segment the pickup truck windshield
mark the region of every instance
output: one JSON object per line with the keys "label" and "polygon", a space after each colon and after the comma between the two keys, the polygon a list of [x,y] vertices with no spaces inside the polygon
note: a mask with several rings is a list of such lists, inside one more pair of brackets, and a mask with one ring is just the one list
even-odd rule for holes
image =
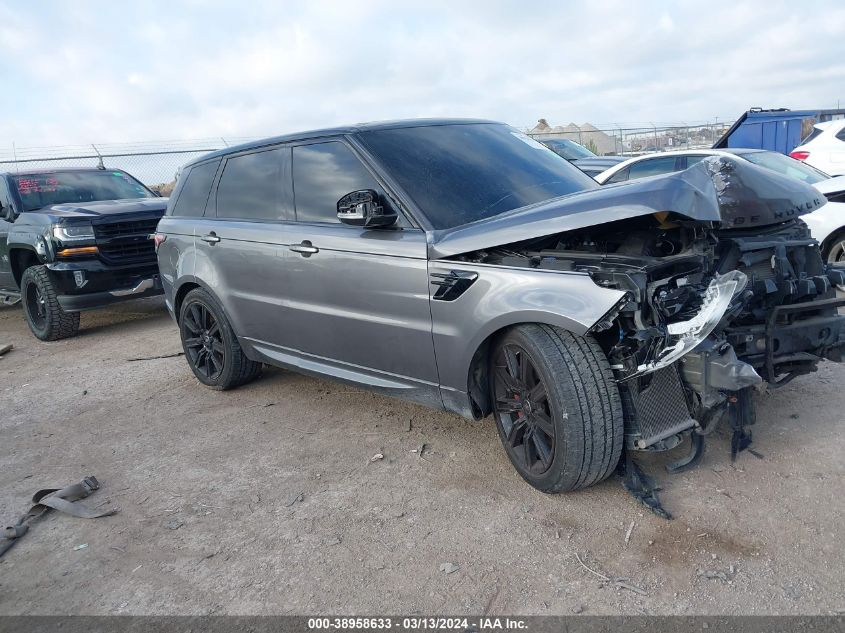
{"label": "pickup truck windshield", "polygon": [[55,204],[72,203],[156,197],[153,193],[125,172],[105,170],[90,170],[92,171],[42,172],[34,174],[20,174],[11,176],[13,187],[19,197],[25,211],[31,211]]}
{"label": "pickup truck windshield", "polygon": [[505,125],[480,123],[427,126],[365,131],[358,134],[358,138],[375,156],[427,217],[435,230],[447,229],[505,213],[511,210],[575,192],[600,187],[595,181],[548,148],[511,127]]}

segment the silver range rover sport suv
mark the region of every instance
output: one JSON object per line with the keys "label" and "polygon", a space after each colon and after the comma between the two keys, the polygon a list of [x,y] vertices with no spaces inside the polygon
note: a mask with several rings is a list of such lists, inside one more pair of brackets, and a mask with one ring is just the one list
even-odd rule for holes
{"label": "silver range rover sport suv", "polygon": [[509,459],[526,482],[545,492],[571,491],[594,484],[629,465],[625,486],[654,508],[659,504],[629,458],[638,451],[666,451],[686,442],[688,449],[669,469],[690,468],[702,454],[704,437],[721,421],[731,424],[734,454],[749,446],[754,413],[751,391],[765,381],[771,389],[814,369],[822,359],[840,360],[845,336],[835,285],[845,282],[844,272],[825,263],[801,216],[826,203],[817,190],[748,163],[715,156],[681,172],[603,188],[560,156],[506,124],[476,120],[414,120],[320,130],[258,141],[205,156],[185,166],[155,238],[167,306],[178,324],[188,364],[200,382],[214,389],[230,389],[256,378],[263,363],[335,379],[478,420],[492,414]]}

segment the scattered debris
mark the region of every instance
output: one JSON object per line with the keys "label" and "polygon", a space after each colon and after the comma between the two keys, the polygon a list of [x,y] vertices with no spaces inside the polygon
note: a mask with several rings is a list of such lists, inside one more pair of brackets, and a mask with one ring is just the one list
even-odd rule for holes
{"label": "scattered debris", "polygon": [[175,530],[180,528],[184,525],[184,521],[177,518],[173,518],[165,524],[166,529]]}
{"label": "scattered debris", "polygon": [[384,459],[384,457],[383,453],[377,453],[371,457],[369,461],[372,463]]}
{"label": "scattered debris", "polygon": [[575,556],[580,565],[586,570],[591,573],[605,581],[610,583],[610,578],[592,569],[585,564],[581,559],[578,553],[575,551]]}
{"label": "scattered debris", "polygon": [[339,536],[333,536],[332,538],[327,541],[327,545],[332,546],[341,544],[342,540]]}
{"label": "scattered debris", "polygon": [[579,614],[583,612],[584,608],[580,605],[575,605],[577,606],[574,606],[570,609],[571,613],[575,614]]}
{"label": "scattered debris", "polygon": [[88,544],[87,543],[83,543],[75,546],[73,548],[74,551],[77,551],[88,548]]}
{"label": "scattered debris", "polygon": [[123,553],[127,552],[126,551],[125,549],[117,546],[109,546],[109,548],[120,552]]}
{"label": "scattered debris", "polygon": [[137,571],[142,567],[143,567],[143,564],[139,565],[133,569],[131,573],[135,573]]}
{"label": "scattered debris", "polygon": [[150,360],[172,358],[182,356],[184,355],[184,352],[177,352],[177,353],[162,355],[146,357],[140,357],[127,359],[127,362],[147,361]]}
{"label": "scattered debris", "polygon": [[575,556],[580,565],[587,571],[593,574],[607,583],[611,583],[616,587],[620,589],[626,589],[640,595],[647,596],[648,594],[645,590],[629,582],[630,579],[625,577],[618,577],[613,579],[601,573],[594,570],[585,564],[576,551]]}
{"label": "scattered debris", "polygon": [[13,345],[11,344],[0,344],[0,357],[2,356],[13,349]]}
{"label": "scattered debris", "polygon": [[460,568],[459,566],[453,563],[449,562],[441,563],[439,567],[440,571],[448,575],[453,573],[459,570]]}
{"label": "scattered debris", "polygon": [[643,596],[648,596],[648,593],[643,589],[639,587],[628,582],[629,579],[625,578],[616,578],[613,582],[614,586],[621,589],[625,589],[633,592]]}
{"label": "scattered debris", "polygon": [[624,541],[627,546],[629,544],[632,533],[635,526],[635,522],[633,521],[632,520],[625,535]]}
{"label": "scattered debris", "polygon": [[699,569],[697,572],[697,575],[706,579],[719,580],[723,582],[728,582],[728,574],[722,571],[714,570],[703,570]]}
{"label": "scattered debris", "polygon": [[304,499],[304,494],[301,492],[292,495],[288,497],[287,501],[285,503],[285,507],[289,507],[293,506],[296,502],[302,502]]}

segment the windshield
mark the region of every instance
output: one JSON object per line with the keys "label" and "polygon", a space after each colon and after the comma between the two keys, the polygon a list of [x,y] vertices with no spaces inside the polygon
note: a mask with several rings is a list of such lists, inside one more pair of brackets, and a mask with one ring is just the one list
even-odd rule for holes
{"label": "windshield", "polygon": [[800,161],[776,152],[766,151],[760,152],[752,152],[745,154],[740,154],[743,158],[762,167],[767,168],[794,179],[799,180],[808,184],[814,184],[830,178],[828,175]]}
{"label": "windshield", "polygon": [[599,187],[595,181],[548,148],[510,127],[502,124],[452,124],[365,131],[357,135],[423,212],[435,229],[446,229],[505,213],[511,210],[575,192]]}
{"label": "windshield", "polygon": [[540,142],[548,147],[553,151],[566,159],[571,160],[586,158],[591,158],[596,156],[592,151],[573,141],[566,139],[545,139]]}
{"label": "windshield", "polygon": [[93,170],[89,171],[48,172],[33,174],[12,175],[13,185],[26,212],[57,204],[142,198],[151,198],[156,196],[138,181],[122,171]]}

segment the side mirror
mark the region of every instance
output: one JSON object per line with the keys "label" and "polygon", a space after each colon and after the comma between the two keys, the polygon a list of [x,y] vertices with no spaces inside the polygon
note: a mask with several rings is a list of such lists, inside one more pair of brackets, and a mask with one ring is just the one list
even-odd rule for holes
{"label": "side mirror", "polygon": [[343,223],[367,228],[392,226],[397,220],[397,214],[391,209],[380,203],[379,196],[376,191],[367,189],[352,192],[345,195],[337,202],[337,217]]}
{"label": "side mirror", "polygon": [[11,223],[15,221],[16,217],[13,207],[9,204],[4,205],[1,201],[0,203],[0,218],[1,218]]}

